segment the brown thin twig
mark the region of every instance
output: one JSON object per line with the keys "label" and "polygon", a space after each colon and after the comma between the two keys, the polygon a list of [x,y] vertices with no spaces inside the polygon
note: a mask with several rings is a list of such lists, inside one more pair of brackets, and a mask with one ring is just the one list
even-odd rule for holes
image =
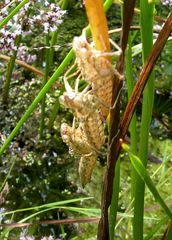
{"label": "brown thin twig", "polygon": [[[19,60],[16,59],[15,63],[29,70],[42,77],[44,77],[44,73],[39,70],[36,68],[28,64],[23,61]],[[10,57],[2,54],[0,54],[0,59],[7,61],[10,61]]]}
{"label": "brown thin twig", "polygon": [[170,224],[169,222],[162,237],[161,240],[167,240],[169,230],[170,226]]}
{"label": "brown thin twig", "polygon": [[98,217],[89,217],[91,218],[87,218],[71,219],[55,220],[50,220],[40,221],[29,223],[20,223],[4,224],[0,224],[0,227],[9,227],[16,228],[27,227],[32,225],[45,224],[51,225],[68,224],[81,223],[85,223],[98,222],[100,218]]}
{"label": "brown thin twig", "polygon": [[[120,33],[122,30],[122,28],[115,28],[117,29],[113,29],[108,31],[109,35],[115,33]],[[134,27],[134,25],[130,27],[130,31],[139,30],[140,30],[140,26],[135,25]],[[153,30],[154,33],[158,33],[162,30],[161,29],[157,29],[156,26]]]}

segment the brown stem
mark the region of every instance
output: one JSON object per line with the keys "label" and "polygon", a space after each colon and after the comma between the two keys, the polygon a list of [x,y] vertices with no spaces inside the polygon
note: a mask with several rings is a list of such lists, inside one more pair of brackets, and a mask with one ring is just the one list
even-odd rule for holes
{"label": "brown stem", "polygon": [[[120,151],[120,138],[124,139],[130,123],[133,114],[136,106],[140,98],[149,76],[158,57],[172,31],[172,13],[170,13],[153,47],[150,55],[145,63],[140,75],[139,79],[134,87],[133,92],[127,105],[121,121],[119,133],[115,139],[111,147],[108,160],[108,167],[104,182],[104,189],[102,199],[102,213],[99,225],[98,240],[109,240],[108,223],[108,209],[110,205],[111,201],[113,182],[115,164],[118,158]],[[121,64],[123,63],[118,63],[117,68],[119,65],[122,70]],[[111,120],[115,123],[115,119]],[[114,138],[110,138],[111,141]],[[111,115],[115,118],[116,116]],[[129,2],[128,0],[124,2]],[[113,131],[113,128],[110,129]]]}
{"label": "brown stem", "polygon": [[87,218],[71,219],[55,220],[50,220],[40,221],[28,223],[20,223],[4,224],[0,224],[0,227],[7,227],[18,228],[25,227],[38,224],[49,224],[53,225],[66,224],[83,223],[88,223],[95,222],[99,221],[99,217],[89,217],[91,218]]}
{"label": "brown stem", "polygon": [[[23,61],[19,60],[15,60],[15,64],[16,63],[21,66],[29,70],[42,77],[44,76],[44,73],[39,70],[36,68],[28,64]],[[2,54],[0,54],[0,59],[7,61],[10,61],[10,57]]]}
{"label": "brown stem", "polygon": [[[112,194],[113,190],[113,182],[115,171],[115,167],[117,159],[118,159],[119,151],[116,151],[116,149],[119,149],[119,136],[118,132],[120,119],[120,103],[118,100],[116,107],[110,111],[110,122],[109,145],[110,147],[107,162],[107,170],[105,175],[102,194],[101,211],[101,218],[99,224],[97,238],[99,240],[109,240],[109,232],[108,213],[108,209],[111,203]],[[122,30],[121,43],[122,53],[117,63],[116,68],[117,71],[122,74],[124,66],[124,55],[128,40],[128,36],[132,19],[134,12],[135,0],[124,1],[123,16],[123,25]],[[123,83],[116,75],[113,84],[112,106],[113,106]]]}
{"label": "brown stem", "polygon": [[[108,31],[109,35],[115,33],[120,33],[122,30],[122,28],[116,28]],[[130,31],[139,30],[140,30],[140,26],[135,25],[137,26],[132,25],[134,26],[130,26]],[[153,30],[154,33],[158,33],[162,30],[160,29],[156,29],[156,26]]]}

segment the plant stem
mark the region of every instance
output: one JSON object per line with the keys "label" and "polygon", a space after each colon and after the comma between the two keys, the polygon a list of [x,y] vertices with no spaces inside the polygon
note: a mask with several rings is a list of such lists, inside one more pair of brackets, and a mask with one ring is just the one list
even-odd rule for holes
{"label": "plant stem", "polygon": [[[29,70],[30,71],[31,71],[39,76],[43,77],[44,75],[45,74],[38,69],[30,65],[23,61],[17,59],[16,58],[15,63]],[[10,61],[10,57],[6,55],[0,54],[0,59],[7,61]]]}
{"label": "plant stem", "polygon": [[[128,99],[129,99],[133,90],[134,86],[133,72],[132,59],[132,47],[131,34],[129,34],[128,43],[128,47],[126,51],[125,64],[126,62],[126,79],[128,95]],[[129,127],[130,133],[131,150],[135,155],[137,151],[137,140],[136,125],[136,121],[137,121],[136,117],[136,113],[134,113]],[[135,169],[131,166],[131,197],[133,200],[135,189],[135,177],[136,173]]]}
{"label": "plant stem", "polygon": [[[126,56],[125,60],[126,64],[126,79],[128,95],[128,99],[129,99],[133,90],[134,86],[133,72],[132,59],[132,47],[131,34],[129,34],[128,45],[128,47],[126,51]],[[134,113],[130,124],[130,135],[131,145],[131,149],[133,153],[136,153],[137,142],[136,127],[136,113]]]}
{"label": "plant stem", "polygon": [[56,31],[52,33],[51,43],[50,43],[49,58],[49,62],[50,68],[52,66],[54,54],[54,48],[53,47],[56,43],[57,39],[57,35],[58,35],[57,31]]}
{"label": "plant stem", "polygon": [[[49,72],[50,68],[49,59],[50,61],[50,57],[49,40],[49,33],[47,33],[45,40],[45,45],[49,47],[47,49],[46,47],[45,54],[45,64],[46,64],[45,68],[45,72],[43,80],[43,86],[45,85],[48,79]],[[41,112],[40,129],[40,139],[43,139],[43,133],[45,126],[45,113],[46,99],[46,95],[45,95],[42,100],[41,107]]]}
{"label": "plant stem", "polygon": [[171,221],[167,232],[166,240],[171,240],[172,238],[172,223]]}
{"label": "plant stem", "polygon": [[[17,54],[17,50],[14,50],[13,53],[13,54],[10,58],[10,60],[8,64],[8,66],[6,78],[4,86],[4,90],[2,100],[3,104],[7,104],[8,102],[9,92],[11,80],[14,67]],[[15,40],[15,45],[17,48],[18,49],[19,46],[21,41],[22,37],[21,35],[18,35]]]}
{"label": "plant stem", "polygon": [[[143,93],[143,97],[142,116],[141,121],[140,140],[139,153],[139,157],[142,161],[143,164],[146,168],[147,162],[148,148],[149,130],[152,114],[153,103],[154,89],[154,76],[153,72],[150,76],[146,86]],[[153,16],[154,4],[146,0],[140,0],[140,7],[141,10],[140,15],[141,33],[142,43],[143,63],[144,63],[150,52],[152,48],[153,42]],[[143,230],[144,208],[144,199],[145,185],[143,181],[137,173],[136,177],[135,194],[134,208],[133,231],[133,235],[135,240],[143,240]]]}
{"label": "plant stem", "polygon": [[119,158],[116,164],[115,171],[115,175],[113,185],[113,190],[111,204],[109,210],[109,234],[110,240],[114,240],[115,232],[116,219],[118,208],[118,203],[120,182],[120,160]]}
{"label": "plant stem", "polygon": [[158,232],[161,227],[167,224],[167,222],[169,218],[170,217],[166,216],[164,217],[157,223],[156,223],[155,227],[152,227],[154,228],[150,230],[152,231],[149,231],[148,235],[143,239],[145,240],[151,240],[153,236],[154,236],[156,232]]}
{"label": "plant stem", "polygon": [[[111,203],[112,194],[113,190],[113,180],[115,173],[115,167],[117,160],[119,156],[120,145],[119,138],[120,134],[122,134],[122,130],[119,131],[120,113],[120,101],[117,101],[116,107],[110,110],[110,123],[109,144],[110,148],[108,158],[107,170],[105,174],[103,186],[102,199],[101,209],[102,211],[101,218],[99,224],[97,239],[102,240],[108,240],[109,238],[108,214],[108,210]],[[128,40],[128,36],[133,15],[134,11],[135,0],[129,0],[124,2],[123,9],[123,25],[121,42],[121,46],[122,52],[117,62],[116,66],[116,70],[121,74],[123,74],[124,64],[124,55]],[[113,86],[112,103],[112,107],[118,97],[122,87],[123,81],[116,76],[114,76]]]}
{"label": "plant stem", "polygon": [[109,52],[110,50],[110,46],[108,30],[107,22],[106,17],[104,13],[103,5],[103,1],[101,0],[94,0],[96,1],[89,0],[85,0],[85,6],[90,26],[91,32],[93,39],[94,45],[97,50],[100,50],[104,52]]}
{"label": "plant stem", "polygon": [[163,209],[168,217],[172,220],[172,213],[170,209],[163,199],[160,195],[155,185],[151,179],[145,167],[140,159],[135,155],[134,155],[126,144],[122,143],[122,148],[126,151],[128,152],[129,156],[130,159],[132,164],[137,172],[141,178],[145,183],[149,189],[150,191],[153,195],[155,199],[160,205]]}
{"label": "plant stem", "polygon": [[10,168],[5,178],[0,187],[0,194],[1,192],[2,191],[4,187],[7,182],[7,181],[9,178],[14,166],[16,160],[13,160],[11,163],[11,164]]}
{"label": "plant stem", "polygon": [[65,89],[64,86],[63,86],[60,91],[59,95],[57,98],[53,107],[52,113],[51,114],[49,118],[48,127],[49,130],[51,130],[53,126],[55,120],[58,112],[60,108],[59,96],[60,96],[62,95]]}
{"label": "plant stem", "polygon": [[69,2],[69,0],[63,0],[61,7],[62,10],[63,8],[63,10],[67,9]]}

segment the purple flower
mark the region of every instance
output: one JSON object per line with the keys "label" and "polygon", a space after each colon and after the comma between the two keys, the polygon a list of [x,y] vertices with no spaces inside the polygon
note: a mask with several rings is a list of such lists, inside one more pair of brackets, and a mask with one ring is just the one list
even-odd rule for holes
{"label": "purple flower", "polygon": [[[49,1],[45,0],[30,0],[19,12],[19,13],[14,16],[0,31],[0,51],[4,54],[12,55],[14,50],[17,50],[17,47],[15,45],[16,36],[21,35],[25,36],[32,33],[32,31],[42,31],[42,33],[54,32],[62,22],[62,18],[66,11],[63,11],[57,6],[53,3],[49,3]],[[36,57],[35,56],[28,55],[22,45],[18,50],[19,52],[17,57],[22,60],[28,62],[34,61]],[[8,14],[8,7],[3,7],[0,13],[0,20],[4,19]],[[28,8],[31,14],[28,17]],[[5,4],[7,4],[11,1],[5,1]],[[27,54],[28,57],[24,57],[24,54]],[[18,1],[21,2],[21,0]]]}
{"label": "purple flower", "polygon": [[48,1],[45,1],[44,4],[45,8],[43,8],[40,10],[37,8],[35,8],[35,12],[36,11],[33,16],[29,18],[29,25],[30,25],[32,29],[38,29],[42,28],[42,30],[44,33],[48,33],[50,31],[56,31],[58,27],[62,22],[62,16],[67,12],[60,9],[60,8],[53,3],[48,3]]}

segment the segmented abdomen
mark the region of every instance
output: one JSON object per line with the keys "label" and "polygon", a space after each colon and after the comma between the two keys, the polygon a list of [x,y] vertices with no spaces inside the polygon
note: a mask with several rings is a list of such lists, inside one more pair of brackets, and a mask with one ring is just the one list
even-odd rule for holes
{"label": "segmented abdomen", "polygon": [[104,143],[105,141],[104,131],[104,127],[101,119],[99,111],[95,111],[94,114],[90,115],[85,119],[82,121],[81,119],[81,123],[88,142],[91,146],[92,146],[97,150],[99,150]]}
{"label": "segmented abdomen", "polygon": [[93,155],[86,157],[81,157],[79,164],[79,170],[80,180],[83,187],[85,187],[86,184],[90,182],[93,170],[96,163],[96,157],[93,153]]}

